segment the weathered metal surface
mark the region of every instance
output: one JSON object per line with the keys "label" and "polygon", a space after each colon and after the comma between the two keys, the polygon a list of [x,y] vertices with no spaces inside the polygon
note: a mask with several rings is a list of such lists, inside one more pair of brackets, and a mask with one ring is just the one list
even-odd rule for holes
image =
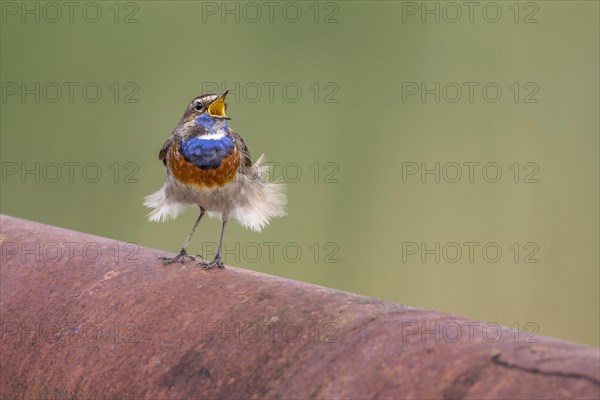
{"label": "weathered metal surface", "polygon": [[600,360],[598,350],[502,328],[427,310],[421,310],[317,286],[230,267],[208,271],[190,266],[164,266],[155,259],[164,252],[142,247],[132,255],[133,247],[111,240],[4,216],[0,217],[2,246],[0,275],[1,325],[1,371],[0,391],[2,398],[113,398],[158,399],[223,398],[388,398],[393,399],[478,398],[558,398],[598,399],[600,395]]}

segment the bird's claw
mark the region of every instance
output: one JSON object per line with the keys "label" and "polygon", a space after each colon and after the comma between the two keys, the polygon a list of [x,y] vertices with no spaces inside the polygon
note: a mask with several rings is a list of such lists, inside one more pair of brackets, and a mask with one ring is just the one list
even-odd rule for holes
{"label": "bird's claw", "polygon": [[220,257],[216,257],[213,261],[208,262],[204,261],[197,264],[197,266],[201,266],[205,269],[207,270],[216,267],[222,269],[224,268],[224,264],[221,258]]}
{"label": "bird's claw", "polygon": [[185,250],[181,250],[179,254],[174,257],[160,257],[157,259],[163,261],[163,265],[168,265],[174,262],[180,261],[183,265],[185,261],[189,259],[191,261],[196,260],[196,257],[189,255]]}

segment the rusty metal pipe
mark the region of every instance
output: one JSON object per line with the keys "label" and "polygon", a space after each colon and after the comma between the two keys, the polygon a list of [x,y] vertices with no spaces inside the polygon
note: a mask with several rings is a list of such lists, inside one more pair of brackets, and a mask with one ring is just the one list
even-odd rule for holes
{"label": "rusty metal pipe", "polygon": [[430,398],[537,398],[600,399],[599,350],[548,338],[535,336],[429,310],[422,310],[304,283],[230,267],[212,271],[178,265],[164,266],[156,260],[163,252],[2,215],[0,220],[1,260],[0,278],[1,324],[1,359],[0,391],[2,398],[131,398],[139,399],[244,398]]}

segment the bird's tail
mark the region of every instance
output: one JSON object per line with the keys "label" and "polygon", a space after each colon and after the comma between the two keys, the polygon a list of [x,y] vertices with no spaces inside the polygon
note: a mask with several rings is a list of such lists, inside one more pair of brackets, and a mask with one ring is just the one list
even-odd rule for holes
{"label": "bird's tail", "polygon": [[171,201],[167,198],[166,191],[166,182],[160,190],[144,198],[144,205],[153,209],[148,215],[148,220],[155,222],[161,222],[175,217],[182,212],[185,207],[183,204]]}
{"label": "bird's tail", "polygon": [[271,218],[281,217],[287,214],[284,209],[287,201],[285,193],[285,187],[282,183],[274,182],[269,182],[269,166],[265,164],[265,159],[264,154],[252,165],[251,175],[242,182],[240,195],[243,200],[241,204],[233,211],[232,216],[239,221],[241,225],[258,232],[262,230],[269,222]]}

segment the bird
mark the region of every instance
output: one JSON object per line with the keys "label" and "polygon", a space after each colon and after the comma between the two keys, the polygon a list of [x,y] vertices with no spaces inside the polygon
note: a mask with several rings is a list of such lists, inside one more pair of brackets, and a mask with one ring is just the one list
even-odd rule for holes
{"label": "bird", "polygon": [[217,253],[213,261],[202,261],[195,265],[208,269],[215,267],[224,268],[221,252],[225,230],[229,219],[237,220],[244,227],[259,232],[274,218],[286,216],[286,202],[285,187],[282,183],[269,180],[269,168],[263,155],[253,162],[248,148],[241,136],[228,127],[230,119],[226,114],[227,104],[225,100],[228,90],[221,94],[207,93],[194,98],[188,105],[179,123],[160,149],[158,157],[166,168],[166,179],[160,190],[144,198],[144,205],[153,209],[148,215],[149,221],[160,222],[177,217],[187,206],[198,206],[199,214],[179,253],[173,257],[159,257],[165,265],[178,261],[182,263],[197,258],[187,253],[187,248],[202,218],[206,213],[210,217],[221,219],[222,223]]}

